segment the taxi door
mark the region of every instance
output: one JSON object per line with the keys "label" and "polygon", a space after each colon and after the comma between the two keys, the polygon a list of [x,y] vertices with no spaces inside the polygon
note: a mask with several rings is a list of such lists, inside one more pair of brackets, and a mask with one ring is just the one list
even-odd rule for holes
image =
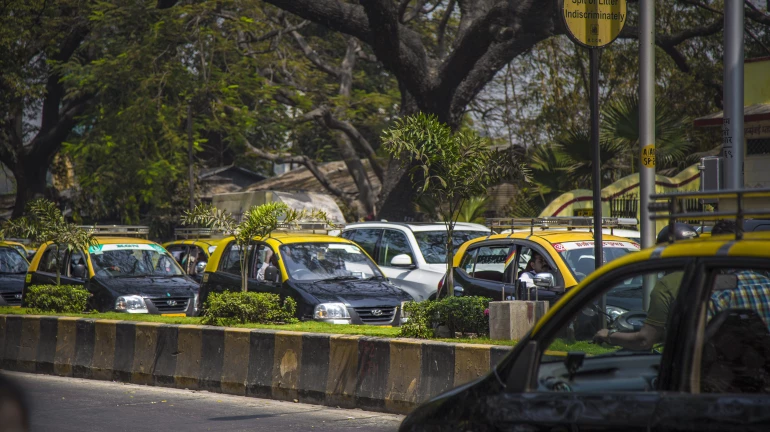
{"label": "taxi door", "polygon": [[272,281],[265,279],[265,275],[266,267],[277,262],[275,256],[275,252],[269,245],[260,242],[255,245],[254,253],[252,253],[249,262],[250,267],[249,270],[248,291],[269,293],[276,294],[280,294],[281,282],[281,277],[280,270],[278,270],[277,279]]}
{"label": "taxi door", "polygon": [[[677,366],[685,363],[691,351],[687,344],[681,344],[684,335],[692,333],[694,311],[682,302],[699,283],[693,258],[677,258],[645,261],[608,272],[580,290],[574,297],[553,307],[556,313],[516,347],[516,355],[503,362],[499,369],[504,389],[470,405],[462,417],[472,412],[485,414],[475,416],[480,424],[469,429],[493,428],[500,430],[550,431],[556,430],[591,431],[648,431],[663,395],[668,391],[678,391],[683,381],[683,369]],[[592,344],[593,334],[576,335],[573,323],[582,315],[594,316],[598,312],[594,305],[597,298],[617,286],[637,283],[641,295],[641,282],[647,276],[656,276],[676,270],[683,272],[678,295],[669,315],[668,330],[663,345],[656,346],[657,350],[636,351],[610,346]]]}
{"label": "taxi door", "polygon": [[461,288],[464,296],[481,296],[490,298],[494,300],[513,299],[514,289],[512,282],[511,264],[514,260],[515,248],[509,241],[489,241],[476,244],[467,250],[459,266],[455,271],[455,288],[456,292]]}

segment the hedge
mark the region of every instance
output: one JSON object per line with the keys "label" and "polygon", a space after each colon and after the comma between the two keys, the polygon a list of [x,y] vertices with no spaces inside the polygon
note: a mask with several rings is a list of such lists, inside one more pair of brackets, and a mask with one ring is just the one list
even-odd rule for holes
{"label": "hedge", "polygon": [[80,286],[66,285],[34,285],[27,288],[24,299],[24,306],[40,312],[83,313],[86,309],[90,293]]}
{"label": "hedge", "polygon": [[404,307],[408,321],[402,325],[400,336],[418,338],[431,338],[436,337],[435,330],[440,326],[447,326],[452,336],[457,332],[464,334],[474,334],[478,336],[485,336],[489,334],[489,326],[488,311],[490,299],[485,297],[467,296],[449,297],[436,301],[430,300],[406,303]]}
{"label": "hedge", "polygon": [[296,311],[296,301],[288,296],[282,303],[278,294],[247,292],[226,292],[212,293],[208,298],[204,307],[204,313],[201,323],[205,325],[214,325],[223,326],[252,323],[265,324],[276,324],[293,323],[297,321],[295,317]]}

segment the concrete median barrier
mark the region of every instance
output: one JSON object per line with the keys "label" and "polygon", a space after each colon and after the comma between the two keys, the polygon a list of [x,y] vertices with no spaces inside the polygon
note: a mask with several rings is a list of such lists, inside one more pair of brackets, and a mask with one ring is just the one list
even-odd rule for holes
{"label": "concrete median barrier", "polygon": [[404,414],[427,399],[485,374],[510,351],[511,347],[447,343],[409,339],[399,339],[201,326],[27,315],[0,315],[0,363],[2,369],[149,385],[192,389],[248,396]]}

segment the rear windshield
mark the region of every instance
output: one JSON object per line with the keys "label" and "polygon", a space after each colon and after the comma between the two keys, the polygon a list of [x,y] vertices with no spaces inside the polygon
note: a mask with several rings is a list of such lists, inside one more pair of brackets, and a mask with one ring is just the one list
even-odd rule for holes
{"label": "rear windshield", "polygon": [[[421,252],[427,264],[441,264],[446,263],[446,244],[447,234],[445,229],[438,231],[422,231],[414,232],[415,237]],[[481,231],[460,231],[456,230],[453,234],[453,244],[456,251],[459,246],[468,241],[479,237],[489,235],[489,233]]]}

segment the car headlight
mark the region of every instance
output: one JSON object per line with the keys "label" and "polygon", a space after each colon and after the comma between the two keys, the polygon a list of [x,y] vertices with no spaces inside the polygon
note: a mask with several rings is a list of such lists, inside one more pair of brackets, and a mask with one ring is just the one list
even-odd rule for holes
{"label": "car headlight", "polygon": [[149,313],[145,302],[142,297],[134,295],[127,296],[122,296],[118,297],[115,303],[115,310],[130,313]]}
{"label": "car headlight", "polygon": [[622,314],[627,312],[627,310],[618,307],[610,306],[606,306],[605,310],[607,314],[613,320],[617,319]]}
{"label": "car headlight", "polygon": [[193,302],[194,307],[194,311],[197,311],[198,309],[198,304],[199,294],[195,292]]}
{"label": "car headlight", "polygon": [[340,303],[322,303],[314,307],[314,319],[350,319],[350,316],[348,312],[347,308],[344,304]]}

